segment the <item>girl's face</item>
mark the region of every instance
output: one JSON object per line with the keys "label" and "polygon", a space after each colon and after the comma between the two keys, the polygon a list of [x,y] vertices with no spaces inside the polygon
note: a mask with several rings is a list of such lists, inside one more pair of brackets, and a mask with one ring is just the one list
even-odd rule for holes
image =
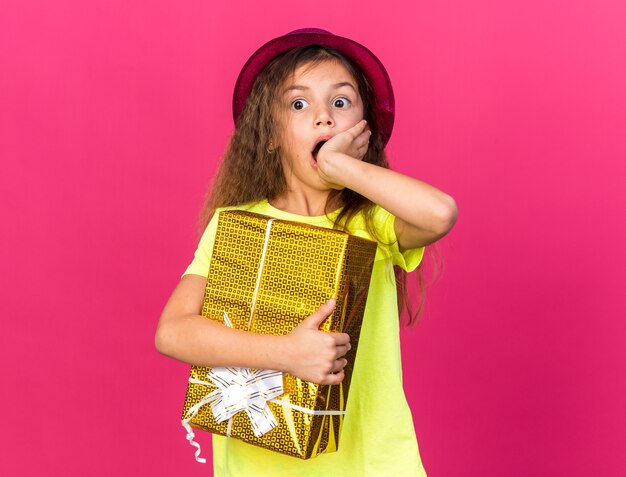
{"label": "girl's face", "polygon": [[328,190],[320,181],[315,158],[321,141],[325,141],[357,124],[364,116],[364,108],[357,83],[349,71],[338,60],[327,60],[315,65],[305,64],[297,68],[293,76],[287,79],[279,90],[276,100],[278,117],[279,151],[289,190],[302,189]]}

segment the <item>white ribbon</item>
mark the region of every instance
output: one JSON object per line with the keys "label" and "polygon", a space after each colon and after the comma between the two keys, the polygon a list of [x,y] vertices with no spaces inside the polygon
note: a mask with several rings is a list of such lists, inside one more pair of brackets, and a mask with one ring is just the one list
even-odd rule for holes
{"label": "white ribbon", "polygon": [[[251,422],[255,436],[260,437],[277,426],[277,421],[266,402],[270,402],[314,415],[343,415],[346,411],[320,411],[308,409],[276,398],[283,394],[283,375],[282,371],[259,369],[232,367],[217,367],[211,369],[208,375],[209,382],[190,377],[189,383],[200,384],[218,388],[206,395],[197,403],[189,409],[182,421],[182,425],[187,432],[186,438],[192,446],[196,447],[195,458],[197,462],[206,463],[206,459],[200,457],[200,445],[194,439],[195,435],[189,423],[198,413],[203,406],[210,404],[215,420],[219,423],[228,420],[227,436],[230,436],[233,415],[245,410]],[[270,219],[267,224],[263,249],[259,266],[248,326],[248,331],[252,320],[268,246],[271,225],[274,219]],[[225,325],[232,328],[233,326],[227,314],[223,312]]]}

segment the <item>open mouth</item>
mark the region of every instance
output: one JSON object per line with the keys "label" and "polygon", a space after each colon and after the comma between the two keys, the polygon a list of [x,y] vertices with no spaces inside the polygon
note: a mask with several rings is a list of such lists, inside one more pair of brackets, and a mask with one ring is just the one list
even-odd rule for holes
{"label": "open mouth", "polygon": [[318,142],[315,146],[312,152],[313,157],[316,162],[317,160],[317,156],[321,147],[328,141],[323,140],[323,141]]}

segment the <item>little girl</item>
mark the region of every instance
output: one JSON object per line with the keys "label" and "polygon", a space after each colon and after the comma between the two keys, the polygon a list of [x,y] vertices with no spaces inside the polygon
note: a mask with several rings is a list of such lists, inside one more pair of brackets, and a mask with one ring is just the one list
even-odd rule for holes
{"label": "little girl", "polygon": [[348,334],[320,332],[319,326],[332,312],[335,302],[331,299],[285,336],[268,336],[233,329],[200,316],[218,215],[224,209],[246,210],[272,217],[343,230],[379,242],[338,451],[302,460],[214,434],[214,476],[262,477],[267,476],[425,477],[410,412],[402,389],[397,294],[394,265],[409,273],[418,267],[426,246],[442,238],[455,223],[457,212],[455,201],[448,195],[422,181],[388,170],[384,149],[393,129],[394,97],[388,75],[379,60],[363,45],[320,29],[300,29],[270,41],[256,51],[243,68],[236,83],[233,104],[236,127],[205,208],[206,228],[192,261],[162,312],[156,335],[156,348],[163,354],[198,366],[231,366],[281,370],[307,381],[323,384],[341,383],[350,346]]}

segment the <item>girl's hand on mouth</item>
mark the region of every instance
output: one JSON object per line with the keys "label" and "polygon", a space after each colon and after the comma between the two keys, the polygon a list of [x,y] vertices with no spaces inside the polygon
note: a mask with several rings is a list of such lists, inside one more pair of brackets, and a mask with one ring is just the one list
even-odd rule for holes
{"label": "girl's hand on mouth", "polygon": [[368,148],[371,132],[365,120],[362,120],[353,127],[334,136],[325,143],[320,150],[318,156],[322,155],[326,152],[339,152],[360,160],[365,156]]}
{"label": "girl's hand on mouth", "polygon": [[320,149],[317,155],[317,170],[323,182],[330,188],[339,190],[345,188],[345,184],[341,181],[341,172],[340,168],[345,165],[346,160],[352,159],[358,161],[362,160],[366,153],[369,145],[369,140],[371,133],[365,120],[362,120],[351,128],[336,135],[327,141]]}

